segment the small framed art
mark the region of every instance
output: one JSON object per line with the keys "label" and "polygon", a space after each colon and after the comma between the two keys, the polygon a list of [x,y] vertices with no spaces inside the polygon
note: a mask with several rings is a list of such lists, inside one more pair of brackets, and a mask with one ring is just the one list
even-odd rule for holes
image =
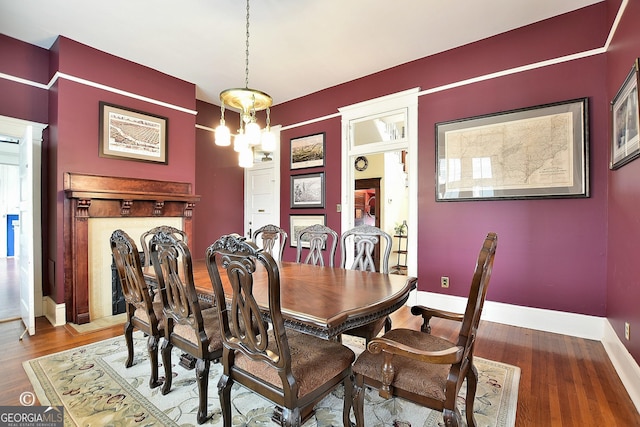
{"label": "small framed art", "polygon": [[325,132],[312,135],[290,139],[291,161],[290,170],[324,166],[325,136]]}
{"label": "small framed art", "polygon": [[123,107],[100,102],[99,107],[99,157],[115,158],[167,164],[167,118]]}
{"label": "small framed art", "polygon": [[295,175],[291,176],[291,208],[323,208],[325,204],[325,196],[324,173],[313,173],[315,174]]}
{"label": "small framed art", "polygon": [[637,58],[628,75],[611,103],[611,122],[612,126],[611,139],[611,152],[610,169],[617,169],[640,156],[640,146],[639,129],[640,123],[638,86],[639,62]]}

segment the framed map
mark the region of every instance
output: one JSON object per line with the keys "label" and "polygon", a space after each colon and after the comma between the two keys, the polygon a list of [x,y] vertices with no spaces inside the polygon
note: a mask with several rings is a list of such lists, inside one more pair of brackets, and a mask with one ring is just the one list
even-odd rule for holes
{"label": "framed map", "polygon": [[436,124],[436,201],[486,200],[544,198],[589,197],[588,161],[588,98],[572,100]]}

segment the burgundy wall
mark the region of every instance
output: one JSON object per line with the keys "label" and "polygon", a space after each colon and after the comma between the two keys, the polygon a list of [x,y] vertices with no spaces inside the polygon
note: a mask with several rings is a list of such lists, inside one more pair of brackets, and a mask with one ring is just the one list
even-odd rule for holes
{"label": "burgundy wall", "polygon": [[[487,232],[496,231],[499,236],[499,248],[488,299],[513,304],[601,316],[606,314],[606,261],[607,97],[603,82],[607,60],[602,54],[419,97],[419,146],[418,150],[419,176],[418,273],[420,291],[441,292],[439,276],[450,275],[451,285],[446,293],[465,297],[479,247]],[[579,199],[436,203],[434,191],[435,163],[435,122],[450,120],[573,99],[588,96],[590,110],[591,198]],[[314,118],[336,113],[338,107],[418,86],[423,90],[541,61],[602,47],[609,30],[605,2],[587,8],[433,56],[419,60],[276,106],[272,114],[273,120],[286,126]],[[282,134],[281,223],[288,229],[289,214],[303,213],[289,208],[289,138],[327,131],[326,175],[327,223],[339,231],[340,215],[333,206],[339,202],[340,158],[340,119],[336,118],[292,129]],[[293,250],[287,250],[284,259],[292,259]]]}
{"label": "burgundy wall", "polygon": [[[637,257],[640,252],[640,197],[640,160],[636,160],[619,169],[608,173],[609,195],[608,223],[607,311],[607,317],[619,337],[636,360],[640,363],[640,264]],[[620,23],[607,55],[608,65],[606,86],[608,100],[612,100],[629,72],[635,60],[640,54],[640,32],[637,25],[640,20],[640,2],[630,1]],[[624,321],[631,323],[631,341],[626,341],[624,337]],[[611,7],[611,14],[618,9]]]}
{"label": "burgundy wall", "polygon": [[[203,257],[207,247],[222,235],[234,232],[242,235],[244,220],[244,170],[238,166],[238,156],[232,147],[220,147],[215,145],[213,132],[199,128],[196,132],[196,156],[195,160],[196,180],[196,194],[201,195],[201,200],[197,204],[194,213],[194,228],[197,232],[194,237],[193,252],[195,257]],[[201,101],[197,101],[197,124],[213,129],[220,123],[220,107]],[[238,128],[238,114],[225,114],[225,120],[230,129]]]}
{"label": "burgundy wall", "polygon": [[[195,183],[194,159],[196,155],[195,146],[195,115],[60,78],[52,88],[50,100],[51,146],[57,156],[51,160],[49,175],[55,182],[55,191],[50,200],[56,200],[55,208],[56,222],[50,230],[52,240],[49,244],[53,251],[44,262],[55,268],[55,300],[59,303],[65,301],[62,261],[69,255],[64,252],[62,243],[64,230],[63,213],[64,194],[63,187],[63,173],[69,172],[175,181]],[[107,54],[61,36],[51,49],[51,74],[56,71],[104,85],[175,105],[195,111],[195,85],[137,64]],[[168,165],[104,158],[98,156],[99,101],[132,108],[168,118],[167,127],[167,149]]]}
{"label": "burgundy wall", "polygon": [[[30,81],[46,85],[48,81],[48,64],[49,52],[45,49],[34,46],[0,34],[0,52],[2,52],[2,59],[0,63],[0,73],[21,78]],[[48,123],[47,100],[48,94],[47,90],[0,78],[0,115],[41,123]]]}

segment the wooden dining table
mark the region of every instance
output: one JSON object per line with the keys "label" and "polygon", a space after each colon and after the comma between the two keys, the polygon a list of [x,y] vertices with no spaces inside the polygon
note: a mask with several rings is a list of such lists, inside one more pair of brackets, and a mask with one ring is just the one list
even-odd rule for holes
{"label": "wooden dining table", "polygon": [[[358,271],[341,268],[316,266],[292,262],[279,262],[282,315],[288,327],[326,339],[334,339],[347,330],[367,324],[392,313],[405,304],[411,291],[416,288],[417,278],[409,276]],[[195,286],[200,300],[213,303],[212,287],[204,259],[193,260],[193,273]],[[268,311],[268,292],[266,280],[260,280],[261,275],[254,275],[254,297],[266,315]],[[158,283],[152,267],[144,267],[145,279],[153,286]],[[227,282],[224,292],[229,296],[231,289]]]}

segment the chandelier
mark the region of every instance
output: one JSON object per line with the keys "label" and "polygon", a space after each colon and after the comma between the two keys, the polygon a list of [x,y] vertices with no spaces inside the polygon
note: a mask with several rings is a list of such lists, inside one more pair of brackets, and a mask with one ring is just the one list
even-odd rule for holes
{"label": "chandelier", "polygon": [[[263,160],[271,160],[269,154],[275,151],[275,137],[270,130],[270,107],[272,103],[272,98],[264,92],[249,87],[249,0],[247,0],[246,13],[246,39],[245,62],[245,87],[226,89],[220,93],[221,111],[220,125],[215,130],[215,144],[221,146],[229,146],[231,142],[231,132],[225,124],[225,106],[240,110],[240,127],[234,138],[234,150],[239,153],[239,166],[247,168],[253,166],[254,151],[259,151],[265,154]],[[256,112],[266,110],[266,126],[264,130],[260,129],[256,119]]]}

